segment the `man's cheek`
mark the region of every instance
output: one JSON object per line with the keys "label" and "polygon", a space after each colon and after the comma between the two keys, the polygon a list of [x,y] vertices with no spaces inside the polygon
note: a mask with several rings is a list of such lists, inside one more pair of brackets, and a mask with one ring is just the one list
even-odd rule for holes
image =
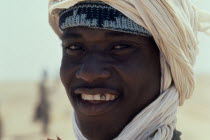
{"label": "man's cheek", "polygon": [[61,81],[63,84],[64,86],[65,78],[65,73],[63,68],[61,64],[60,71],[60,77]]}
{"label": "man's cheek", "polygon": [[66,89],[67,91],[67,89],[70,85],[71,78],[72,76],[71,71],[64,66],[61,65],[60,71],[60,75],[61,81],[64,86]]}

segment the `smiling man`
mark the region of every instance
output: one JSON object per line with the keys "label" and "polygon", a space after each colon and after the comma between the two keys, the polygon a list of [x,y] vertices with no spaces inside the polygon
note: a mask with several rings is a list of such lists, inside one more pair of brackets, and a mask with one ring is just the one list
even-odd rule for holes
{"label": "smiling man", "polygon": [[75,110],[77,121],[83,134],[92,140],[97,139],[110,139],[116,137],[119,133],[139,112],[160,95],[160,71],[159,52],[152,38],[143,36],[101,29],[95,29],[84,27],[75,27],[73,28],[64,29],[64,34],[62,38],[63,50],[63,56],[61,68],[61,79],[66,89],[69,98]]}
{"label": "smiling man", "polygon": [[182,105],[185,99],[191,96],[194,86],[194,82],[192,68],[197,50],[197,39],[196,35],[199,29],[196,10],[188,0],[171,0],[167,1],[157,0],[107,0],[97,1],[67,0],[61,1],[51,0],[49,6],[49,17],[51,26],[62,41],[63,56],[60,71],[61,80],[66,90],[69,99],[74,109],[73,123],[75,134],[78,140],[109,140],[113,139],[118,140],[167,140],[174,139],[178,140],[180,135],[175,129],[176,119],[176,112],[178,104]]}

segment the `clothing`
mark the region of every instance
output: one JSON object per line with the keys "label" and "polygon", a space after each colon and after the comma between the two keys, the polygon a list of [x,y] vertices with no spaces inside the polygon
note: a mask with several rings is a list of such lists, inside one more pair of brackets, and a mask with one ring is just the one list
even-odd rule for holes
{"label": "clothing", "polygon": [[172,140],[181,140],[181,134],[183,134],[179,131],[178,131],[175,129],[173,133],[173,137]]}
{"label": "clothing", "polygon": [[89,1],[87,2],[80,2],[66,10],[63,10],[59,15],[59,28],[62,30],[67,29],[65,28],[80,26],[92,28],[98,28],[102,29],[111,30],[128,33],[140,35],[149,37],[153,36],[145,29],[131,20],[123,14],[110,6],[102,2],[97,1]]}
{"label": "clothing", "polygon": [[[173,136],[172,140],[181,140],[180,135],[181,137],[181,132],[180,132],[176,130],[174,130],[173,135]],[[57,139],[57,140],[61,140],[58,136]],[[52,140],[54,139],[49,139],[49,138],[46,140]]]}
{"label": "clothing", "polygon": [[[151,140],[171,140],[172,138],[176,122],[176,112],[178,104],[183,105],[184,101],[192,95],[194,89],[195,83],[193,71],[193,66],[197,55],[198,47],[197,32],[203,32],[210,33],[210,16],[200,11],[188,0],[115,0],[100,0],[111,6],[118,10],[136,23],[143,27],[151,33],[160,51],[161,73],[161,94],[158,98],[142,111],[129,123],[115,140],[138,140],[142,139]],[[59,14],[63,9],[67,9],[82,0],[70,0],[60,1],[52,0],[49,4],[49,20],[52,27],[59,37],[62,35],[62,30],[58,29]],[[76,122],[73,118],[74,131],[78,140],[85,140],[77,126]]]}

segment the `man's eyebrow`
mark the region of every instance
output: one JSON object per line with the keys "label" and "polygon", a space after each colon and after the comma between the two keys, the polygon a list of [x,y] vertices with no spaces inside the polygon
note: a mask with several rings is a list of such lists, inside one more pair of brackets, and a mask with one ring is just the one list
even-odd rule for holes
{"label": "man's eyebrow", "polygon": [[125,39],[137,39],[139,41],[146,42],[151,41],[149,42],[154,41],[153,38],[140,35],[137,35],[128,33],[111,31],[111,32],[104,33],[106,34],[104,35],[106,39],[107,38],[122,37]]}
{"label": "man's eyebrow", "polygon": [[65,39],[71,38],[76,39],[82,38],[82,35],[77,33],[67,32],[68,33],[64,33],[61,37],[62,40]]}
{"label": "man's eyebrow", "polygon": [[132,34],[125,33],[121,32],[107,32],[106,34],[105,32],[105,37],[107,38],[110,37],[108,38],[113,37],[125,37],[132,36]]}

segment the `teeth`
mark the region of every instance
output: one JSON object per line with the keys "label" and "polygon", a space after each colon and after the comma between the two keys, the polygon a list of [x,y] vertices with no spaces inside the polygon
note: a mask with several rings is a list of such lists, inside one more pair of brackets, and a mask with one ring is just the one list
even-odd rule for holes
{"label": "teeth", "polygon": [[87,100],[93,100],[93,95],[83,94],[82,95],[82,99]]}
{"label": "teeth", "polygon": [[111,99],[112,101],[116,98],[115,95],[111,95]]}
{"label": "teeth", "polygon": [[106,101],[109,101],[110,100],[112,95],[108,94],[106,94]]}
{"label": "teeth", "polygon": [[100,100],[101,98],[100,94],[96,94],[98,95],[93,95],[94,100]]}
{"label": "teeth", "polygon": [[100,100],[104,100],[105,101],[106,100],[106,96],[108,95],[102,94],[101,93],[99,101]]}
{"label": "teeth", "polygon": [[81,97],[83,100],[90,100],[95,101],[93,100],[98,101],[108,101],[116,99],[116,96],[115,95],[107,94],[98,94],[94,95],[82,94]]}

